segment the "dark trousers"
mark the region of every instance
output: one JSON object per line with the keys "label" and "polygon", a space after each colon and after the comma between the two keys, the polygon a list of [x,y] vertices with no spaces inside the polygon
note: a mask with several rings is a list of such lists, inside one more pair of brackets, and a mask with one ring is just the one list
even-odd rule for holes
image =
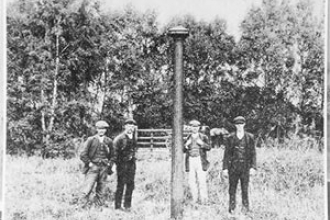
{"label": "dark trousers", "polygon": [[243,210],[248,212],[249,208],[248,192],[249,178],[249,170],[245,165],[245,163],[241,162],[236,162],[235,164],[234,162],[232,169],[229,170],[229,211],[230,213],[235,210],[236,204],[236,193],[238,182],[239,180],[241,184],[242,200]]}
{"label": "dark trousers", "polygon": [[136,166],[135,160],[130,160],[132,161],[124,161],[117,164],[117,174],[118,176],[116,193],[115,198],[115,208],[117,209],[121,208],[123,192],[124,192],[124,188],[126,187],[124,198],[124,207],[126,208],[130,208],[131,206],[132,198],[132,194],[135,186],[134,181]]}

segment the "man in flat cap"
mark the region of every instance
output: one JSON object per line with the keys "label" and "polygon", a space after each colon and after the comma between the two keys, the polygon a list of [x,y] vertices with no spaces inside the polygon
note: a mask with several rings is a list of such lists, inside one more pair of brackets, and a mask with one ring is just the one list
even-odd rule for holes
{"label": "man in flat cap", "polygon": [[236,206],[236,191],[239,180],[241,182],[242,202],[243,207],[242,209],[243,213],[249,212],[249,204],[248,193],[249,179],[250,175],[255,175],[256,169],[256,153],[253,135],[249,133],[244,130],[245,122],[245,117],[239,116],[234,119],[234,123],[236,128],[236,132],[231,134],[228,138],[224,154],[223,163],[223,175],[226,179],[229,175],[229,212],[231,215],[234,211]]}
{"label": "man in flat cap", "polygon": [[115,209],[121,209],[122,203],[122,198],[125,187],[124,204],[124,209],[128,211],[130,210],[132,201],[132,196],[135,184],[134,183],[135,174],[136,168],[136,158],[135,156],[137,148],[136,131],[136,123],[134,119],[127,119],[124,123],[124,131],[115,138],[114,141],[115,157],[117,168],[117,176],[118,178],[117,183],[117,187],[115,197]]}
{"label": "man in flat cap", "polygon": [[208,202],[208,196],[206,180],[207,170],[209,166],[209,162],[207,159],[207,153],[210,149],[209,138],[204,134],[200,132],[200,122],[196,120],[192,120],[189,124],[191,128],[192,133],[188,136],[186,141],[184,145],[184,151],[186,154],[185,167],[186,165],[186,172],[189,172],[189,186],[192,196],[194,203],[198,202],[199,197],[200,198],[200,202],[204,204]]}
{"label": "man in flat cap", "polygon": [[83,149],[80,155],[80,159],[84,162],[83,174],[85,174],[85,180],[82,192],[83,208],[90,202],[89,198],[95,184],[96,184],[96,188],[95,203],[100,206],[105,205],[104,200],[104,192],[106,185],[107,175],[112,173],[112,167],[114,163],[114,157],[113,159],[114,152],[112,139],[105,135],[108,127],[109,127],[108,123],[104,121],[98,121],[96,124],[97,134],[88,138],[84,145]]}

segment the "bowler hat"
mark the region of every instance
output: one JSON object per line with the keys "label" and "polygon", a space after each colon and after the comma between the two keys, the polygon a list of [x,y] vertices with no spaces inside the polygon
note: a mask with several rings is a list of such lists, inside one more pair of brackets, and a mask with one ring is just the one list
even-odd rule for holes
{"label": "bowler hat", "polygon": [[245,124],[245,118],[242,116],[238,116],[234,118],[234,124]]}
{"label": "bowler hat", "polygon": [[134,119],[130,118],[128,119],[126,119],[124,123],[126,125],[127,124],[131,124],[136,125],[136,121]]}
{"label": "bowler hat", "polygon": [[196,120],[191,120],[189,123],[189,125],[195,127],[199,127],[200,126],[200,122]]}
{"label": "bowler hat", "polygon": [[96,123],[96,127],[99,128],[105,128],[109,127],[109,124],[106,122],[102,120],[97,122]]}

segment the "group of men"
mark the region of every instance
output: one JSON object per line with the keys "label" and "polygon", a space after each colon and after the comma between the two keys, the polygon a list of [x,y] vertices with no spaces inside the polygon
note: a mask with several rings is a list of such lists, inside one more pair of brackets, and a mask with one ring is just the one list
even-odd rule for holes
{"label": "group of men", "polygon": [[[109,126],[105,121],[96,122],[97,134],[88,138],[80,157],[85,165],[83,172],[86,176],[82,195],[82,199],[86,205],[95,184],[96,188],[95,202],[99,205],[104,205],[104,192],[107,176],[117,170],[117,186],[115,196],[115,209],[121,209],[124,188],[126,187],[124,199],[124,209],[128,211],[131,207],[135,172],[136,168],[135,155],[137,147],[137,142],[135,134],[136,122],[132,119],[127,119],[124,124],[124,131],[115,138],[113,142],[110,138],[105,136],[106,130]],[[236,191],[239,180],[241,185],[243,212],[249,212],[249,206],[248,191],[250,175],[255,175],[256,171],[256,153],[253,135],[245,131],[245,117],[239,116],[233,120],[237,131],[226,137],[221,177],[229,178],[229,213],[233,213],[236,206]],[[207,171],[210,167],[210,163],[207,159],[207,153],[211,148],[208,136],[200,132],[200,122],[196,120],[192,120],[189,124],[191,128],[191,134],[186,138],[183,150],[185,153],[185,167],[188,174],[190,192],[194,203],[199,202],[203,204],[208,204],[207,179]]]}
{"label": "group of men", "polygon": [[132,195],[134,188],[134,181],[136,166],[136,158],[135,156],[137,147],[135,135],[136,122],[132,119],[127,119],[124,124],[124,131],[117,136],[113,141],[105,135],[108,127],[109,127],[108,123],[104,121],[98,121],[96,124],[97,133],[95,136],[89,137],[85,143],[82,151],[80,157],[84,164],[83,172],[85,175],[85,184],[84,182],[81,198],[83,208],[90,203],[90,195],[95,186],[95,203],[100,206],[106,205],[104,197],[107,181],[107,176],[110,175],[116,171],[117,175],[117,186],[115,196],[115,209],[122,209],[122,199],[125,187],[124,204],[124,210],[130,210],[132,201]]}
{"label": "group of men", "polygon": [[[248,191],[250,175],[253,176],[256,172],[256,153],[253,135],[245,131],[244,127],[246,122],[244,117],[238,116],[233,121],[237,131],[229,135],[225,140],[225,149],[223,158],[222,173],[222,177],[229,179],[229,213],[233,215],[236,205],[236,191],[239,180],[241,185],[243,212],[245,213],[249,211],[249,206]],[[206,182],[207,171],[210,165],[209,161],[207,159],[207,152],[211,149],[208,137],[204,134],[200,132],[200,122],[196,120],[191,120],[189,126],[190,124],[192,133],[188,136],[184,146],[184,151],[186,154],[186,171],[189,172],[189,186],[192,196],[193,201],[196,202],[200,201],[203,205],[208,203],[207,181]]]}

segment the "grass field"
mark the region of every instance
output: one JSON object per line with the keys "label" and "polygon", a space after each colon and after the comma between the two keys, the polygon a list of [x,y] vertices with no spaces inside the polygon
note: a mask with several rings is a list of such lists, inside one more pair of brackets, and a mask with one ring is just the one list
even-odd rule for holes
{"label": "grass field", "polygon": [[[131,212],[118,211],[113,208],[116,179],[114,175],[110,176],[107,194],[110,207],[106,208],[91,207],[85,210],[77,206],[75,202],[77,200],[84,177],[78,170],[79,159],[64,160],[60,159],[53,159],[43,160],[37,157],[23,158],[7,156],[6,172],[5,219],[12,220],[46,220],[50,219],[73,220],[84,219],[97,220],[110,219],[156,220],[169,219],[170,215],[170,159],[168,151],[156,149],[152,152],[142,149],[138,153],[136,181],[136,187],[133,193],[133,207]],[[251,180],[250,195],[250,200],[252,212],[248,219],[283,220],[324,220],[324,198],[323,155],[318,151],[313,149],[263,148],[257,148],[257,154],[258,174]],[[212,149],[209,154],[209,158],[212,164],[208,173],[209,205],[191,205],[187,184],[187,177],[185,173],[185,195],[187,199],[184,204],[184,219],[188,220],[201,219],[229,219],[227,215],[228,205],[228,181],[220,179],[218,174],[221,169],[223,149]],[[237,195],[238,207],[241,208],[240,190],[239,186]]]}

